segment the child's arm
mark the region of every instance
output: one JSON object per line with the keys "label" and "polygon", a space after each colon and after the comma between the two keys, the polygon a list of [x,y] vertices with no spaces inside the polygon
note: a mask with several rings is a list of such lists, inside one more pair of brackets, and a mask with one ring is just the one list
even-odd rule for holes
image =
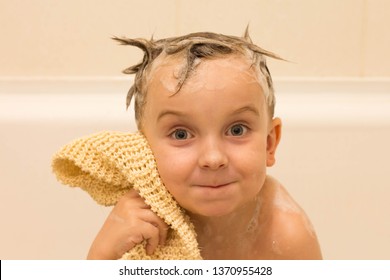
{"label": "child's arm", "polygon": [[164,221],[156,215],[138,194],[135,190],[132,189],[122,197],[110,213],[101,229],[92,244],[88,254],[87,259],[119,259],[125,253],[144,240],[147,240],[146,252],[151,255],[158,245],[164,245],[167,235],[168,227]]}

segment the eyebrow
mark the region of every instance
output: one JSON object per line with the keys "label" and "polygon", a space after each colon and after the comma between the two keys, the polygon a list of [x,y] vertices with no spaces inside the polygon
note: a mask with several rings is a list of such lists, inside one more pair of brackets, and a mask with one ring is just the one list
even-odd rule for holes
{"label": "eyebrow", "polygon": [[179,111],[169,110],[164,110],[158,114],[157,121],[158,121],[162,118],[168,115],[178,116],[180,117],[184,117],[185,115],[185,113]]}
{"label": "eyebrow", "polygon": [[249,106],[245,106],[238,109],[233,112],[232,114],[238,114],[246,112],[250,112],[256,115],[256,116],[260,116],[260,112],[259,111],[256,107],[252,105],[247,105]]}
{"label": "eyebrow", "polygon": [[[252,113],[257,116],[260,116],[260,112],[259,111],[256,107],[252,105],[248,105],[240,108],[232,112],[231,115],[237,115],[245,112],[249,112]],[[158,114],[157,121],[158,121],[162,118],[168,115],[171,115],[181,117],[186,117],[186,114],[183,112],[172,110],[164,110]]]}

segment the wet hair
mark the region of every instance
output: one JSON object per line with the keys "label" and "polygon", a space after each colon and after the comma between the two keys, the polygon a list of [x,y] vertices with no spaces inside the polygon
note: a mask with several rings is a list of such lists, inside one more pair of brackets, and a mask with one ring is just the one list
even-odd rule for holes
{"label": "wet hair", "polygon": [[129,89],[126,100],[126,108],[128,108],[133,97],[135,98],[134,108],[137,125],[140,128],[144,106],[146,101],[147,87],[147,77],[153,63],[159,55],[172,56],[177,54],[183,56],[185,63],[177,79],[176,93],[179,92],[186,81],[199,63],[203,60],[226,56],[236,54],[240,54],[251,59],[252,63],[251,67],[258,71],[259,78],[264,81],[262,85],[268,107],[269,114],[273,118],[275,102],[274,90],[271,75],[267,66],[265,56],[271,57],[277,59],[281,59],[278,55],[263,49],[253,43],[251,39],[247,28],[243,36],[239,37],[213,33],[209,32],[203,32],[193,33],[183,36],[154,40],[153,38],[149,40],[141,38],[135,39],[112,37],[123,45],[131,45],[139,48],[145,53],[141,62],[124,70],[123,73],[128,74],[135,74],[134,84]]}

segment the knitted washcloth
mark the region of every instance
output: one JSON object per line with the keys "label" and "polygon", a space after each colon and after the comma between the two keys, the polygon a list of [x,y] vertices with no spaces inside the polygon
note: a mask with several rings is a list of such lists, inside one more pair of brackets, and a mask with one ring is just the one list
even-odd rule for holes
{"label": "knitted washcloth", "polygon": [[78,139],[60,149],[53,157],[52,165],[53,171],[61,183],[75,187],[79,187],[88,192],[97,203],[108,206],[115,204],[124,193],[133,187],[157,215],[163,219],[171,228],[164,246],[158,246],[153,255],[146,255],[145,244],[139,244],[128,252],[123,255],[121,259],[201,259],[194,228],[188,217],[167,190],[160,179],[154,157],[145,138],[142,133],[101,132],[96,134]]}

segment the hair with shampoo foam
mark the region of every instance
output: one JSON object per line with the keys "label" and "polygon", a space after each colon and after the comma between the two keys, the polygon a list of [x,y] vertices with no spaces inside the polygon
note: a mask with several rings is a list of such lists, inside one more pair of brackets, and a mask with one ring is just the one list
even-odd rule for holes
{"label": "hair with shampoo foam", "polygon": [[275,100],[273,84],[270,72],[267,66],[265,56],[271,57],[277,59],[282,59],[277,55],[261,48],[253,43],[249,35],[247,27],[243,36],[239,37],[207,32],[203,32],[193,33],[183,36],[154,40],[153,38],[149,40],[140,38],[134,39],[114,37],[112,38],[124,45],[131,45],[139,48],[144,52],[144,56],[141,62],[124,70],[123,73],[128,74],[135,74],[134,83],[128,91],[126,102],[126,107],[128,108],[133,97],[135,98],[134,108],[137,125],[140,128],[143,110],[145,104],[147,89],[147,76],[155,59],[163,54],[167,56],[182,55],[186,62],[178,77],[178,81],[175,93],[179,92],[185,82],[189,77],[199,63],[204,59],[209,59],[236,54],[240,54],[250,58],[252,61],[252,65],[265,81],[262,85],[268,107],[269,113],[273,118],[274,112]]}

